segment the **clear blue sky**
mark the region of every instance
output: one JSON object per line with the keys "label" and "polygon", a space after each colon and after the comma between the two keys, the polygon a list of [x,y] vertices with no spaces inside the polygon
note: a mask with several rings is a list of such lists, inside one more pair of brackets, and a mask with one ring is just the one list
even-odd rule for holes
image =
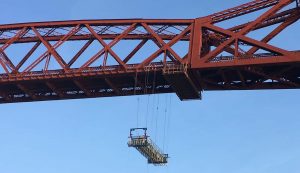
{"label": "clear blue sky", "polygon": [[[300,90],[279,90],[275,91],[208,92],[204,92],[204,101],[180,102],[175,95],[166,95],[78,100],[0,105],[0,173],[92,173],[96,172],[115,173],[133,173],[137,172],[164,173],[181,173],[185,172],[218,173],[299,173],[300,167],[300,125],[299,102]],[[139,18],[194,18],[207,15],[214,12],[246,2],[247,0],[226,1],[214,0],[208,1],[182,0],[153,0],[149,1],[141,0],[74,0],[70,1],[62,0],[43,1],[39,0],[13,0],[1,2],[1,13],[0,24],[35,21],[78,19]],[[171,155],[170,164],[166,167],[155,167],[147,165],[145,159],[136,151],[126,146],[129,129],[136,126],[138,111],[141,126],[146,124],[144,118],[148,118],[149,135]],[[282,38],[274,41],[290,49],[299,47],[299,43],[291,41],[282,43]],[[284,36],[295,37],[299,38],[299,23],[289,30]],[[139,112],[137,106],[138,99],[140,100]],[[165,124],[165,111],[167,120]]]}

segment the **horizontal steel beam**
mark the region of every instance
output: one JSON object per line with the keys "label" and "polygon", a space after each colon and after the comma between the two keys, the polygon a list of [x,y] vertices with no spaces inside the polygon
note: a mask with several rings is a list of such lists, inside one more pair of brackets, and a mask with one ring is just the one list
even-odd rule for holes
{"label": "horizontal steel beam", "polygon": [[167,24],[172,25],[188,25],[194,22],[194,19],[108,19],[106,20],[81,20],[61,21],[40,22],[25,23],[11,24],[0,25],[0,30],[15,30],[20,29],[26,27],[47,28],[58,27],[73,27],[77,25],[82,25],[86,24],[99,26],[120,25],[129,25],[133,23],[145,23],[155,25],[163,25]]}

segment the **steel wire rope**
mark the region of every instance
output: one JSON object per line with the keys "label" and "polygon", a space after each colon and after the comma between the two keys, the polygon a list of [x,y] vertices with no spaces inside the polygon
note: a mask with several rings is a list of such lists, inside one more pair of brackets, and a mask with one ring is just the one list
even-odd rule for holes
{"label": "steel wire rope", "polygon": [[151,129],[155,130],[154,124],[155,110],[155,103],[156,97],[155,93],[156,79],[156,73],[155,68],[153,74],[152,86],[152,90],[151,92],[153,96],[152,103],[151,119]]}
{"label": "steel wire rope", "polygon": [[[137,113],[136,117],[137,123],[136,121],[137,125],[136,127],[138,128],[139,126],[139,113],[140,99],[138,95],[137,100]],[[134,91],[134,96],[136,96],[137,92],[136,94],[137,90],[137,86],[138,78],[138,73],[136,70],[135,78]]]}
{"label": "steel wire rope", "polygon": [[150,70],[146,70],[145,83],[144,93],[145,92],[144,94],[147,94],[149,95],[147,96],[146,115],[145,119],[146,127],[147,129],[148,125],[148,122],[149,110],[150,94],[150,93],[148,94],[148,89],[149,79]]}
{"label": "steel wire rope", "polygon": [[[172,96],[170,93],[168,96],[168,99],[166,100],[168,109],[169,110],[167,114],[167,131],[166,133],[168,134],[166,138],[166,144],[165,148],[166,147],[164,152],[167,153],[169,153],[169,139],[170,135],[169,137],[170,131],[170,119],[172,112]],[[166,172],[169,173],[169,166],[167,163],[166,168]]]}
{"label": "steel wire rope", "polygon": [[165,95],[165,104],[164,115],[163,130],[163,150],[165,153],[165,148],[166,134],[166,126],[167,120],[168,106],[168,95]]}
{"label": "steel wire rope", "polygon": [[156,106],[155,122],[155,142],[159,143],[158,142],[158,126],[159,112],[160,114],[159,110],[160,98],[158,94],[156,102],[157,103]]}
{"label": "steel wire rope", "polygon": [[159,94],[157,95],[156,106],[155,121],[155,142],[158,143],[159,143],[160,139],[159,132],[159,126],[160,128],[159,124],[160,110],[160,96]]}
{"label": "steel wire rope", "polygon": [[[171,123],[172,109],[172,96],[170,93],[168,103],[169,109],[169,111],[167,119],[167,133],[170,134]],[[170,136],[169,134],[166,140],[166,151],[169,152],[168,149],[169,151],[169,146]]]}

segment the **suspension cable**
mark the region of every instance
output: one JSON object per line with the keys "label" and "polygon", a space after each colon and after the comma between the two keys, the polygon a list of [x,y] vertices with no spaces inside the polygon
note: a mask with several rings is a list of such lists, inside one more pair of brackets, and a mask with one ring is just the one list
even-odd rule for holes
{"label": "suspension cable", "polygon": [[[172,96],[170,93],[168,100],[169,98],[168,103],[168,107],[169,107],[168,111],[169,109],[167,116],[167,131],[166,129],[167,132],[165,133],[170,134],[171,119],[172,113]],[[166,152],[168,152],[169,147],[169,143],[170,137],[171,136],[167,135],[166,140]]]}
{"label": "suspension cable", "polygon": [[159,113],[159,109],[160,99],[158,94],[157,96],[157,102],[156,107],[155,122],[155,142],[158,142],[157,137],[158,139],[158,134],[157,136],[158,132],[158,125]]}
{"label": "suspension cable", "polygon": [[137,80],[138,76],[138,72],[136,71],[134,85],[134,97],[136,94],[137,86],[138,78]]}
{"label": "suspension cable", "polygon": [[165,104],[164,115],[163,130],[163,151],[165,151],[166,134],[167,117],[168,111],[168,95],[165,95]]}
{"label": "suspension cable", "polygon": [[[137,97],[137,113],[136,117],[137,123],[136,122],[137,126],[135,127],[139,127],[139,111],[140,103],[140,99],[141,98]],[[136,94],[137,90],[137,86],[138,78],[138,74],[136,70],[135,78],[134,91],[134,93],[135,97],[137,93]]]}
{"label": "suspension cable", "polygon": [[148,127],[148,123],[149,109],[150,95],[150,94],[148,94],[148,87],[149,81],[149,76],[150,70],[146,70],[145,83],[145,87],[144,92],[145,90],[145,96],[147,93],[148,95],[147,97],[147,101],[146,114],[145,120],[146,122],[146,127]]}
{"label": "suspension cable", "polygon": [[140,99],[138,96],[137,101],[137,129],[139,126],[139,115],[140,103]]}

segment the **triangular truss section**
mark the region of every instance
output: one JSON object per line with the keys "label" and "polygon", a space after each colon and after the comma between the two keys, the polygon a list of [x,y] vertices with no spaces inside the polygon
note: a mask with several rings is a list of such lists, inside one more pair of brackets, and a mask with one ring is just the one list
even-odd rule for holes
{"label": "triangular truss section", "polygon": [[[252,58],[257,59],[265,58],[293,56],[291,52],[270,44],[269,42],[278,35],[286,28],[297,21],[300,17],[299,8],[284,8],[290,5],[293,1],[284,0],[280,1],[266,1],[264,2],[254,1],[250,3],[242,5],[238,7],[209,16],[212,20],[208,22],[207,18],[203,18],[202,31],[202,39],[207,41],[202,43],[208,45],[208,49],[202,49],[200,57],[200,61],[197,62],[199,65],[205,63],[229,61]],[[226,29],[224,29],[217,24],[226,20],[237,18],[242,15],[248,14],[261,11],[265,9],[263,13],[254,20]],[[264,29],[266,34],[265,36],[255,35],[255,32]],[[244,13],[239,11],[244,8],[248,8],[247,12],[245,9]],[[199,22],[201,22],[202,18],[199,18]],[[226,57],[222,57],[224,53]]]}

